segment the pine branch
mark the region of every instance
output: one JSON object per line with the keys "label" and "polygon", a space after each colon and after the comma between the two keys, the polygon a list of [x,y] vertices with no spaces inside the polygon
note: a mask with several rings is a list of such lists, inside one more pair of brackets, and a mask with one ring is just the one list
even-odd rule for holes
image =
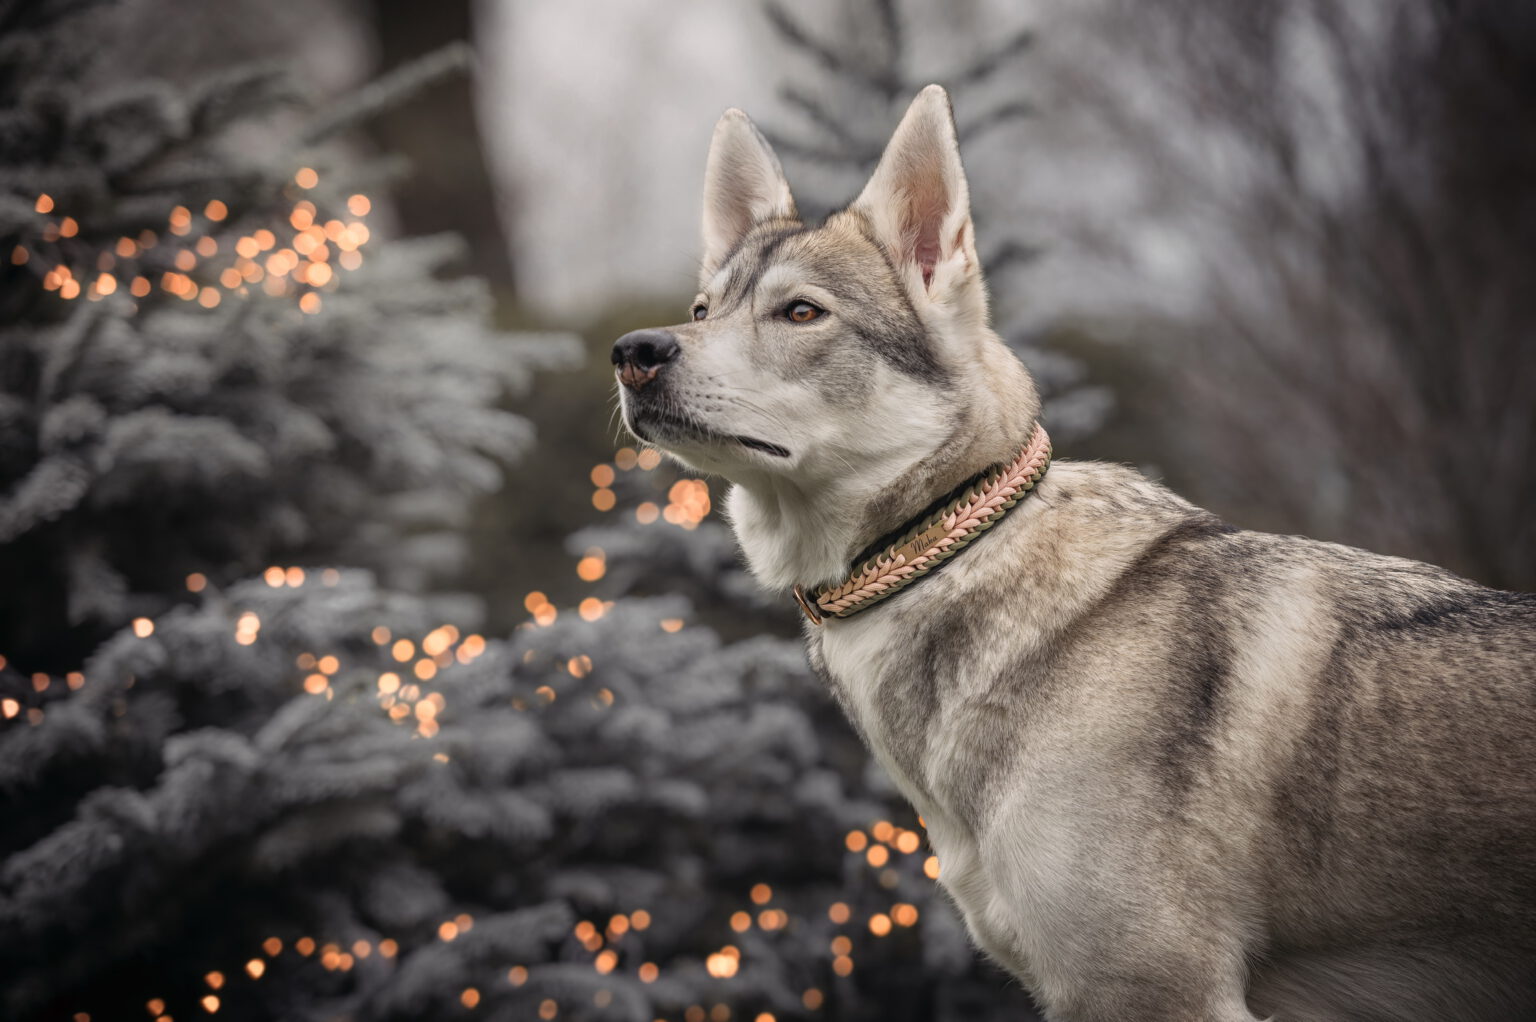
{"label": "pine branch", "polygon": [[764,129],[764,135],[777,152],[810,162],[837,167],[873,167],[881,155],[881,149],[871,146],[859,151],[835,148],[811,143],[805,143],[768,129]]}
{"label": "pine branch", "polygon": [[208,135],[247,118],[282,106],[299,104],[301,97],[290,71],[282,64],[269,62],[242,67],[204,81],[197,90],[190,121],[192,131],[198,135]]}
{"label": "pine branch", "polygon": [[990,273],[999,273],[1009,268],[1028,264],[1039,258],[1044,251],[1038,247],[1012,239],[1008,239],[997,245],[981,258],[981,264]]}
{"label": "pine branch", "polygon": [[364,121],[404,102],[414,95],[449,76],[471,71],[473,67],[473,50],[467,43],[455,42],[414,60],[378,78],[322,113],[308,124],[299,136],[304,145],[314,145],[347,131]]}
{"label": "pine branch", "polygon": [[[885,38],[885,52],[897,57],[905,52],[905,27],[897,7],[897,0],[874,0],[875,11]],[[893,99],[897,97],[898,93],[889,93],[888,98]]]}
{"label": "pine branch", "polygon": [[1035,43],[1035,32],[1031,29],[1023,29],[995,49],[983,55],[948,77],[951,87],[958,90],[978,83],[1019,57]]}
{"label": "pine branch", "polygon": [[820,98],[808,92],[795,83],[784,83],[778,90],[780,96],[788,106],[801,112],[812,122],[851,152],[859,148],[859,143],[849,126],[838,119]]}
{"label": "pine branch", "polygon": [[764,0],[763,9],[771,25],[785,42],[808,55],[825,69],[834,75],[870,88],[888,98],[901,94],[905,85],[900,78],[882,69],[873,69],[859,66],[836,49],[819,41],[792,16],[779,0]]}
{"label": "pine branch", "polygon": [[962,145],[1006,123],[1034,116],[1036,112],[1034,106],[1026,101],[1015,101],[1003,103],[959,126],[957,132],[959,140]]}
{"label": "pine branch", "polygon": [[51,3],[40,3],[35,0],[0,0],[0,37],[20,31],[41,33],[56,28],[69,20],[97,9],[118,5],[122,0],[55,0]]}

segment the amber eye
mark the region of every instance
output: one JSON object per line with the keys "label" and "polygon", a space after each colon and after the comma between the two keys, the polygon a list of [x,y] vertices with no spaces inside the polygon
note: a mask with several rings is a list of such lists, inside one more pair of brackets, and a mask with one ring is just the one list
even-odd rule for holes
{"label": "amber eye", "polygon": [[692,319],[696,321],[704,319],[707,315],[707,308],[703,304],[694,306],[691,311]]}
{"label": "amber eye", "polygon": [[798,323],[804,323],[812,321],[823,315],[824,310],[804,300],[797,300],[789,305],[785,311],[788,318],[792,321]]}

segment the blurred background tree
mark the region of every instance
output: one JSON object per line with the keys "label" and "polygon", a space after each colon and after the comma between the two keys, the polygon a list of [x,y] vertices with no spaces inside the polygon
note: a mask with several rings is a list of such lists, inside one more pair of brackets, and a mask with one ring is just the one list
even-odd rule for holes
{"label": "blurred background tree", "polygon": [[6,260],[0,294],[6,324],[3,378],[4,460],[0,473],[0,571],[26,583],[5,589],[0,649],[40,669],[73,667],[104,633],[168,606],[169,593],[229,580],[271,563],[327,557],[376,566],[393,583],[424,589],[457,571],[469,496],[498,485],[499,464],[528,445],[528,423],[496,406],[504,394],[527,385],[534,368],[571,360],[569,341],[499,336],[488,327],[489,295],[477,280],[435,275],[458,251],[451,238],[370,247],[372,201],[361,189],[382,183],[380,167],[350,166],[326,140],[412,89],[463,66],[460,55],[448,51],[402,71],[300,126],[292,137],[259,117],[292,106],[286,80],[266,66],[224,73],[178,88],[150,80],[92,85],[90,57],[114,22],[106,5],[57,3],[11,13],[4,77],[9,141],[4,162]]}
{"label": "blurred background tree", "polygon": [[[1536,268],[1526,256],[1536,244],[1536,196],[1524,183],[1536,176],[1536,138],[1521,127],[1536,102],[1536,21],[1518,5],[1484,2],[1395,10],[1388,19],[1320,4],[1300,5],[1277,18],[1275,55],[1257,53],[1259,31],[1223,17],[1210,26],[1233,46],[1207,69],[1209,110],[1259,156],[1249,204],[1231,222],[1274,289],[1269,298],[1247,298],[1230,275],[1215,277],[1212,310],[1229,327],[1206,334],[1212,379],[1199,381],[1200,411],[1181,426],[1186,443],[1200,451],[1198,436],[1234,426],[1258,458],[1234,459],[1229,444],[1212,467],[1243,505],[1270,504],[1286,522],[1330,537],[1433,560],[1502,588],[1536,588],[1536,344]],[[1251,80],[1252,68],[1277,60],[1314,60],[1328,68],[1318,85],[1298,80],[1293,66],[1282,92]],[[1314,152],[1326,132],[1343,133],[1350,149],[1331,164]],[[1288,441],[1263,428],[1298,403]],[[1240,390],[1258,394],[1271,411],[1229,399]],[[1280,108],[1287,93],[1299,94],[1291,117]],[[1264,104],[1237,112],[1239,94]],[[1212,350],[1224,339],[1232,349],[1225,357]]]}
{"label": "blurred background tree", "polygon": [[[1522,256],[1536,239],[1536,202],[1526,184],[1536,172],[1536,139],[1521,127],[1536,98],[1536,23],[1523,5],[1497,0],[1425,5],[1385,2],[1350,5],[1294,0],[1241,5],[1181,0],[1151,6],[1111,1],[1082,16],[1073,53],[1059,55],[1047,71],[1080,119],[1096,124],[1103,163],[1134,168],[1138,186],[1122,211],[1131,229],[1115,231],[1083,221],[1078,241],[1121,275],[1134,299],[1067,326],[1068,346],[1086,330],[1120,344],[1087,343],[1126,414],[1080,448],[1088,453],[1153,462],[1179,492],[1244,526],[1304,534],[1430,561],[1502,588],[1536,588],[1536,308],[1536,265]],[[1135,266],[1138,244],[1178,270],[1155,283]]]}

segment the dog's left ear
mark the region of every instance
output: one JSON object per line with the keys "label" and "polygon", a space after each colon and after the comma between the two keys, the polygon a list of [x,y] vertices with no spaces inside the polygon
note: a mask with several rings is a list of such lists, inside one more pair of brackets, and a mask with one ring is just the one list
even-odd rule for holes
{"label": "dog's left ear", "polygon": [[739,109],[731,108],[720,118],[714,131],[706,167],[702,229],[704,249],[700,281],[707,281],[721,266],[729,254],[757,222],[774,218],[794,219],[798,216],[789,187],[775,153],[749,117]]}
{"label": "dog's left ear", "polygon": [[944,303],[957,301],[973,289],[983,303],[966,180],[960,158],[955,124],[948,94],[938,85],[928,85],[913,101],[887,146],[870,181],[851,208],[864,214],[913,295]]}

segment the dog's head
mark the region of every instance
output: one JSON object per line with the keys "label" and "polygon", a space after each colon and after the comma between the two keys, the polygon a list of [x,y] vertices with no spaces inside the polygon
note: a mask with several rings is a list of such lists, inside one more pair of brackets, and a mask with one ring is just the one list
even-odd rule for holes
{"label": "dog's head", "polygon": [[706,170],[700,286],[685,323],[626,334],[613,348],[624,419],[631,431],[696,469],[724,476],[750,490],[793,491],[813,500],[835,491],[850,515],[882,519],[898,513],[907,502],[889,491],[902,479],[927,502],[931,488],[1015,455],[1035,417],[1038,402],[1028,376],[988,325],[987,302],[949,99],[941,87],[929,86],[910,106],[865,189],[851,205],[817,225],[802,223],[776,155],[744,113],[728,110],[715,129]]}

